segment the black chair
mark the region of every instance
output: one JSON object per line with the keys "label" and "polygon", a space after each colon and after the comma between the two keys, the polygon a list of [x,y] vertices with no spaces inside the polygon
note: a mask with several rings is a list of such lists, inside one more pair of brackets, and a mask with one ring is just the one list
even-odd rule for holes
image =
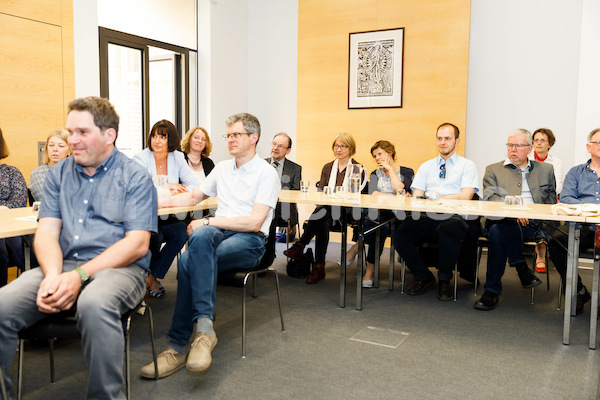
{"label": "black chair", "polygon": [[[18,358],[17,385],[17,399],[21,400],[22,394],[23,359],[24,353],[24,342],[27,340],[47,340],[49,344],[51,384],[55,382],[54,356],[54,339],[73,339],[82,337],[76,327],[75,310],[70,310],[55,315],[51,315],[39,321],[35,324],[19,332],[18,349],[19,353]],[[157,357],[155,348],[154,333],[154,328],[151,308],[143,300],[137,306],[124,313],[121,318],[125,339],[125,377],[126,393],[127,399],[131,398],[130,388],[131,388],[129,365],[130,365],[130,328],[132,316],[136,313],[145,313],[147,310],[155,371],[155,379],[158,380]]]}
{"label": "black chair", "polygon": [[[280,291],[279,279],[277,271],[271,267],[275,254],[270,254],[270,252],[266,252],[263,257],[260,264],[253,269],[238,269],[225,271],[218,274],[217,284],[221,285],[241,288],[243,289],[242,302],[242,358],[246,358],[246,294],[248,281],[252,278],[253,284],[253,297],[257,298],[257,280],[258,276],[262,276],[270,273],[274,274],[277,293],[277,297],[281,323],[282,332],[286,332],[285,331]],[[266,249],[272,248],[274,252],[275,235],[269,235],[268,241],[266,245]]]}
{"label": "black chair", "polygon": [[[533,265],[535,266],[537,254],[535,248],[538,243],[542,242],[546,244],[545,260],[546,270],[546,275],[547,287],[550,291],[549,274],[549,258],[548,245],[544,239],[539,241],[528,241],[524,242],[524,246],[525,254],[531,255],[533,259]],[[478,276],[479,270],[479,266],[482,254],[483,248],[489,246],[489,240],[486,236],[482,236],[478,239],[477,262],[476,276]],[[531,288],[531,304],[534,304],[535,294],[535,288]],[[560,289],[559,291],[559,309],[560,307]],[[477,287],[475,287],[475,296],[477,293]]]}

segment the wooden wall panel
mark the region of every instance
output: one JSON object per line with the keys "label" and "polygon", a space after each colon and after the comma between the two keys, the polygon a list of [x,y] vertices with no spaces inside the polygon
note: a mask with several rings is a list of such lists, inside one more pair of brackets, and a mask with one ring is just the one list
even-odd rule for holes
{"label": "wooden wall panel", "polygon": [[57,25],[61,25],[61,0],[0,0],[0,13],[7,14],[41,22]]}
{"label": "wooden wall panel", "polygon": [[72,5],[71,0],[61,0],[57,7],[59,18],[58,25],[50,24],[45,21],[36,21],[7,14],[0,13],[0,101],[0,125],[11,155],[2,162],[18,167],[28,182],[32,170],[37,166],[37,141],[44,141],[49,132],[65,126],[65,106],[74,96],[74,71]]}
{"label": "wooden wall panel", "polygon": [[[370,170],[376,168],[368,150],[376,140],[387,139],[396,145],[399,163],[416,169],[424,161],[436,155],[435,130],[441,122],[454,122],[461,131],[461,142],[458,152],[464,155],[470,16],[470,0],[432,0],[425,2],[414,0],[299,0],[299,13],[297,159],[303,167],[303,175],[314,183],[319,177],[322,165],[334,158],[330,145],[338,132],[350,132],[357,141],[357,153],[354,157]],[[405,27],[404,53],[403,107],[384,109],[347,109],[349,33]]]}

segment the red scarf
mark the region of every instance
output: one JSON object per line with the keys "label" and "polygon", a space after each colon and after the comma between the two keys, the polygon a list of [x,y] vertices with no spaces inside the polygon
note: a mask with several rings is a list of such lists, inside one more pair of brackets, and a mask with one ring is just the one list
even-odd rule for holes
{"label": "red scarf", "polygon": [[544,159],[543,157],[543,159],[539,157],[535,151],[534,152],[534,158],[536,161],[543,162],[548,158],[548,153]]}

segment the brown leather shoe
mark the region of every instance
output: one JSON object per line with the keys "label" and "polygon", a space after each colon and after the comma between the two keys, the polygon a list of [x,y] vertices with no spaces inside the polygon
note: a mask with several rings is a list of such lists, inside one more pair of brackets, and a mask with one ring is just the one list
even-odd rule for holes
{"label": "brown leather shoe", "polygon": [[287,250],[286,250],[282,253],[287,257],[291,259],[296,259],[300,257],[303,253],[305,245],[305,244],[302,243],[298,241],[291,247]]}
{"label": "brown leather shoe", "polygon": [[314,284],[325,278],[325,271],[324,264],[318,264],[314,263],[313,266],[312,270],[306,278],[306,283],[313,284]]}

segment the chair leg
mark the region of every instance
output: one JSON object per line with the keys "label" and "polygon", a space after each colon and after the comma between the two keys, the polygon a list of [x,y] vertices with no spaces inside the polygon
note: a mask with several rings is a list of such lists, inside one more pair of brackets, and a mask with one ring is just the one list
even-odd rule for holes
{"label": "chair leg", "polygon": [[405,283],[405,272],[406,264],[404,260],[401,260],[401,291],[402,295],[404,293]]}
{"label": "chair leg", "polygon": [[2,397],[3,400],[8,400],[8,396],[7,394],[5,380],[3,370],[1,366],[0,368],[0,389]]}
{"label": "chair leg", "polygon": [[477,284],[479,273],[479,267],[483,249],[481,246],[478,246],[477,253],[477,260],[475,274],[474,293],[474,295],[477,295]]}
{"label": "chair leg", "polygon": [[125,381],[126,391],[125,391],[127,399],[131,399],[131,395],[130,390],[131,390],[130,371],[130,335],[131,315],[127,319],[124,335],[125,337]]}
{"label": "chair leg", "polygon": [[243,288],[242,309],[242,358],[246,358],[246,344],[245,340],[246,328],[246,285],[244,285]]}
{"label": "chair leg", "polygon": [[21,400],[22,392],[22,381],[23,363],[24,345],[24,341],[23,339],[19,339],[18,344],[18,348],[19,354],[18,358],[17,379],[17,400]]}
{"label": "chair leg", "polygon": [[285,332],[284,322],[282,305],[280,293],[280,288],[279,279],[277,271],[273,270],[270,270],[274,273],[275,277],[276,286],[278,303],[279,310],[281,323],[282,331],[283,332]]}
{"label": "chair leg", "polygon": [[393,292],[394,278],[394,269],[395,259],[394,254],[395,256],[395,250],[391,239],[390,241],[390,247],[389,268],[389,278],[388,276],[389,284],[389,290]]}
{"label": "chair leg", "polygon": [[560,311],[561,307],[562,297],[562,293],[563,285],[562,276],[559,281],[558,294],[557,307],[557,311]]}
{"label": "chair leg", "polygon": [[458,274],[458,263],[455,264],[454,273],[454,297],[453,301],[456,302],[457,300],[457,292]]}
{"label": "chair leg", "polygon": [[159,375],[157,363],[157,357],[155,341],[154,327],[152,311],[150,307],[145,303],[144,302],[144,307],[145,307],[148,314],[149,329],[151,337],[151,344],[152,348],[153,360],[155,368],[155,380],[159,380]]}

